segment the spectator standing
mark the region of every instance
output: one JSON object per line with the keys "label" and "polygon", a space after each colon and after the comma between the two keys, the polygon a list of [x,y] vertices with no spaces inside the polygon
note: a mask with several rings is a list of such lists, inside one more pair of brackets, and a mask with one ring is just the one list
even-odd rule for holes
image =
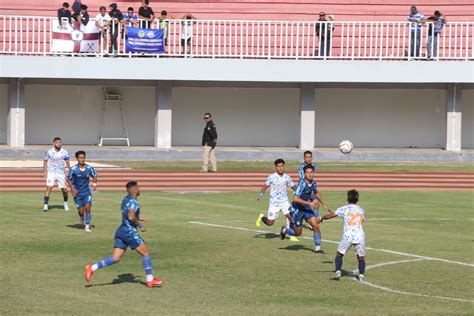
{"label": "spectator standing", "polygon": [[168,44],[168,36],[169,22],[169,18],[168,13],[166,10],[162,10],[161,12],[161,16],[159,18],[159,28],[163,30],[163,35],[164,45],[167,46]]}
{"label": "spectator standing", "polygon": [[319,56],[329,56],[331,51],[331,47],[332,33],[334,30],[333,22],[333,18],[331,15],[331,19],[327,20],[325,12],[320,12],[318,20],[315,25],[315,32],[319,39]]}
{"label": "spectator standing", "polygon": [[[213,172],[217,172],[217,165],[215,153],[215,149],[217,142],[217,134],[216,127],[212,119],[212,115],[209,113],[205,113],[204,118],[206,125],[204,129],[202,140],[203,152],[203,164],[201,172]],[[212,167],[211,171],[208,170],[209,161]]]}
{"label": "spectator standing", "polygon": [[424,20],[424,15],[418,11],[416,5],[412,5],[410,9],[410,14],[408,17],[408,21],[412,22],[410,28],[410,35],[411,39],[410,43],[410,57],[419,57],[420,48],[421,44],[421,32]]}
{"label": "spectator standing", "polygon": [[192,48],[193,28],[193,24],[197,23],[196,22],[191,20],[193,20],[197,19],[191,14],[186,14],[181,18],[186,21],[181,21],[181,45],[183,49],[183,53],[186,53],[186,49],[190,55],[191,54]]}
{"label": "spectator standing", "polygon": [[80,12],[78,14],[74,13],[72,17],[77,22],[75,23],[83,24],[84,26],[88,24],[89,20],[89,15],[87,11],[88,7],[89,6],[81,4]]}
{"label": "spectator standing", "polygon": [[139,17],[142,21],[141,22],[141,27],[144,28],[151,28],[152,23],[154,19],[154,13],[151,7],[149,7],[149,0],[143,0],[143,4],[139,9]]}
{"label": "spectator standing", "polygon": [[129,7],[127,10],[127,11],[124,15],[123,13],[123,18],[122,23],[124,27],[123,27],[122,31],[125,36],[125,38],[127,38],[128,30],[129,27],[135,27],[139,26],[138,16],[134,13],[134,11],[133,7]]}
{"label": "spectator standing", "polygon": [[[70,24],[71,22],[71,18],[72,16],[70,11],[69,10],[69,4],[68,2],[64,2],[62,8],[58,9],[57,14],[59,22],[60,25],[64,25],[65,22]],[[66,19],[67,21],[67,22],[65,21]]]}
{"label": "spectator standing", "polygon": [[[433,16],[429,17],[426,21],[430,22],[428,31],[426,47],[427,49],[427,56],[429,60],[432,57],[438,57],[438,44],[439,36],[443,28],[447,21],[440,11],[435,11]],[[433,50],[433,56],[431,53]]]}
{"label": "spectator standing", "polygon": [[111,20],[111,27],[110,25],[111,31],[110,35],[111,41],[111,50],[113,55],[116,56],[118,55],[118,45],[117,41],[119,32],[119,26],[121,22],[123,19],[123,15],[119,9],[116,3],[111,3],[109,7],[110,11],[109,13]]}
{"label": "spectator standing", "polygon": [[103,46],[104,42],[107,42],[107,32],[109,24],[111,20],[111,18],[107,12],[106,11],[106,7],[102,5],[99,9],[99,14],[96,15],[95,19],[95,23],[100,32],[101,44],[100,42],[101,47],[101,51],[103,51]]}
{"label": "spectator standing", "polygon": [[78,14],[80,13],[81,7],[82,4],[80,0],[74,0],[73,7],[72,5],[73,14],[79,15]]}

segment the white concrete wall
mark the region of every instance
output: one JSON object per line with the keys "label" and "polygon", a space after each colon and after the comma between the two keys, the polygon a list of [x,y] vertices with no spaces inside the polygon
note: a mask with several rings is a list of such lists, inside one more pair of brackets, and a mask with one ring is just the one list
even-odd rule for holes
{"label": "white concrete wall", "polygon": [[354,146],[365,147],[444,147],[446,136],[446,117],[445,90],[417,89],[316,89],[316,146],[336,146],[341,140],[348,139],[352,141]]}
{"label": "white concrete wall", "polygon": [[7,95],[8,89],[8,85],[6,84],[0,84],[0,144],[6,144],[7,140],[7,127],[8,107],[8,93]]}
{"label": "white concrete wall", "polygon": [[294,88],[173,88],[173,122],[172,145],[200,145],[204,126],[203,113],[211,112],[217,127],[219,141],[219,145],[248,146],[298,146],[299,138],[299,114],[298,110],[299,90]]}
{"label": "white concrete wall", "polygon": [[[99,125],[103,104],[103,98],[101,87],[87,86],[71,86],[26,85],[26,144],[41,144],[50,143],[55,136],[61,136],[66,144],[97,144],[99,136]],[[154,89],[145,87],[121,87],[116,90],[122,93],[130,139],[133,145],[151,145],[153,141],[154,121]],[[121,128],[119,112],[111,112],[110,120],[106,120],[105,125],[112,128],[107,130],[114,133],[114,129]]]}
{"label": "white concrete wall", "polygon": [[474,89],[464,89],[462,95],[461,99],[462,115],[462,148],[474,148]]}

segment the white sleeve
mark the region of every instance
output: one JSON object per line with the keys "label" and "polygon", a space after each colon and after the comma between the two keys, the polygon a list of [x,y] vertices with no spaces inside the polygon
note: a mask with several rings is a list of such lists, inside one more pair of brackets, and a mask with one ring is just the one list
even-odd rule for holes
{"label": "white sleeve", "polygon": [[343,207],[339,207],[341,208],[338,208],[335,212],[336,215],[342,217],[344,217],[345,213],[345,208]]}
{"label": "white sleeve", "polygon": [[268,176],[265,183],[267,186],[271,186],[271,176],[272,175]]}
{"label": "white sleeve", "polygon": [[287,186],[289,187],[293,187],[294,185],[294,183],[290,176],[287,176]]}

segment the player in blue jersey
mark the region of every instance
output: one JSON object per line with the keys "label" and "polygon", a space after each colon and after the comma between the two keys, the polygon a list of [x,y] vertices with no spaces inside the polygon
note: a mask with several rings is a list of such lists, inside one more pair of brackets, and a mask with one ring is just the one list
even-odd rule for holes
{"label": "player in blue jersey", "polygon": [[67,179],[68,184],[71,189],[80,219],[80,223],[84,225],[84,215],[85,217],[85,232],[91,232],[90,225],[91,227],[91,217],[92,195],[90,183],[91,179],[93,181],[92,186],[92,190],[96,191],[97,181],[97,175],[93,167],[85,163],[86,157],[86,153],[83,151],[79,151],[74,154],[79,164],[72,167],[69,172],[68,181]]}
{"label": "player in blue jersey", "polygon": [[119,262],[125,253],[126,250],[129,246],[132,250],[136,250],[142,257],[142,261],[145,270],[147,286],[151,288],[162,286],[164,281],[153,277],[152,266],[148,248],[139,234],[138,229],[145,233],[146,228],[144,219],[141,215],[140,205],[136,198],[140,195],[140,189],[136,181],[126,183],[127,195],[122,201],[121,207],[122,223],[115,232],[115,243],[112,255],[104,258],[94,264],[85,265],[85,275],[87,283],[90,283],[91,277],[97,270]]}
{"label": "player in blue jersey", "polygon": [[300,167],[299,168],[298,172],[299,176],[299,181],[304,180],[305,177],[304,172],[304,167],[308,165],[310,165],[312,166],[314,171],[316,171],[316,165],[317,164],[313,163],[313,155],[311,151],[305,151],[304,154],[304,160]]}
{"label": "player in blue jersey", "polygon": [[321,249],[321,234],[317,219],[319,214],[319,209],[320,203],[328,212],[332,212],[324,201],[317,187],[317,183],[313,180],[314,174],[313,166],[309,165],[304,167],[304,180],[300,181],[294,192],[293,202],[291,207],[291,211],[293,222],[290,228],[282,227],[280,235],[283,240],[287,235],[294,236],[300,236],[302,232],[303,219],[312,227],[316,254],[317,253],[324,253]]}

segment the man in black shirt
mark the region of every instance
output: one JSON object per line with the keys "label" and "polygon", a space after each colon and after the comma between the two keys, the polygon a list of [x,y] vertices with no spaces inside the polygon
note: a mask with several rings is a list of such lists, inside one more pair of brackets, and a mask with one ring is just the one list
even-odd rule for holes
{"label": "man in black shirt", "polygon": [[[217,166],[215,152],[215,147],[217,143],[217,134],[216,127],[212,119],[212,115],[209,113],[205,113],[204,118],[206,125],[204,129],[202,140],[203,152],[203,164],[201,172],[216,172],[217,170]],[[212,167],[211,171],[209,171],[208,167],[209,161]]]}
{"label": "man in black shirt", "polygon": [[82,4],[80,8],[80,12],[78,13],[73,14],[72,18],[78,23],[80,24],[87,25],[89,21],[89,15],[87,11],[88,7],[87,5]]}
{"label": "man in black shirt", "polygon": [[319,20],[315,24],[315,32],[319,39],[319,56],[329,56],[331,47],[332,32],[334,31],[334,27],[331,19],[327,20],[325,12],[320,12],[319,16]]}
{"label": "man in black shirt", "polygon": [[117,39],[119,32],[119,24],[123,19],[123,15],[119,9],[117,8],[117,4],[115,3],[111,3],[109,7],[111,11],[109,12],[109,16],[112,18],[110,27],[111,31],[110,37],[111,39],[111,47],[113,55],[116,56],[118,55],[118,50]]}
{"label": "man in black shirt", "polygon": [[58,9],[57,14],[60,26],[61,24],[62,26],[64,22],[63,19],[67,19],[67,23],[71,23],[71,13],[69,10],[69,3],[65,2],[64,1],[62,8]]}
{"label": "man in black shirt", "polygon": [[152,23],[154,19],[154,13],[151,7],[147,6],[149,5],[149,0],[144,0],[143,3],[142,7],[139,8],[139,19],[141,19],[141,27],[144,28],[151,28]]}

